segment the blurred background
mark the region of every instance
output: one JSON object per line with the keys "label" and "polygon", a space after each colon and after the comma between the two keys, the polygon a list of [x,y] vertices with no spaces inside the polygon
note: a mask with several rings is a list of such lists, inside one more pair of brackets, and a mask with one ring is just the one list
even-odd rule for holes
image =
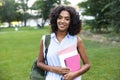
{"label": "blurred background", "polygon": [[37,57],[39,50],[39,42],[41,39],[42,35],[47,34],[49,34],[50,30],[49,21],[49,16],[50,10],[54,7],[58,5],[64,5],[73,6],[77,11],[80,15],[80,19],[82,20],[82,30],[80,34],[85,44],[86,51],[90,60],[91,65],[91,69],[86,73],[82,76],[82,80],[119,80],[120,68],[119,62],[120,60],[119,55],[120,57],[120,0],[0,0],[0,80],[29,80],[29,76],[31,68],[33,62]]}
{"label": "blurred background", "polygon": [[46,24],[49,24],[49,16],[48,18],[51,8],[52,8],[57,5],[69,5],[75,7],[75,8],[79,13],[81,18],[85,25],[89,25],[91,30],[94,31],[94,30],[99,31],[113,31],[117,33],[119,33],[120,31],[120,24],[119,20],[120,15],[119,8],[120,1],[119,0],[111,1],[113,0],[109,0],[103,1],[105,0],[99,0],[94,2],[93,0],[74,0],[75,1],[71,0],[0,0],[0,27],[13,27],[17,26],[21,27],[32,26],[38,26],[42,27]]}

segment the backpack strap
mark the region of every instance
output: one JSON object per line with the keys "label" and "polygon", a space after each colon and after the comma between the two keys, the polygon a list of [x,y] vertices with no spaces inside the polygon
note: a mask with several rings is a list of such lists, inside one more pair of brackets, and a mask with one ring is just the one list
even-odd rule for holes
{"label": "backpack strap", "polygon": [[51,36],[50,35],[46,35],[45,38],[45,44],[44,42],[45,46],[45,57],[44,58],[45,64],[48,64],[47,59],[47,55],[48,49],[50,42]]}
{"label": "backpack strap", "polygon": [[[46,35],[45,38],[45,44],[44,42],[45,46],[45,52],[44,63],[47,64],[48,64],[47,57],[48,48],[50,43],[51,36],[50,35]],[[45,75],[47,75],[47,71],[45,71]]]}
{"label": "backpack strap", "polygon": [[50,35],[46,35],[45,38],[45,48],[48,49],[50,42],[51,35],[50,37]]}

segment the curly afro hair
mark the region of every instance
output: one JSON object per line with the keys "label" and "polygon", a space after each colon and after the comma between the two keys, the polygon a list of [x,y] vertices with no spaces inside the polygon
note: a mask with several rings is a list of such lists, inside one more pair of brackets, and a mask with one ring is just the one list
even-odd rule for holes
{"label": "curly afro hair", "polygon": [[50,19],[50,23],[52,32],[56,32],[58,28],[57,25],[57,20],[59,16],[60,12],[64,10],[69,12],[70,14],[71,19],[69,28],[68,29],[69,34],[72,35],[78,35],[76,34],[80,33],[81,29],[81,21],[79,17],[80,17],[78,12],[76,12],[76,10],[72,7],[68,6],[64,6],[60,5],[61,6],[58,6],[52,9],[50,15],[49,14]]}

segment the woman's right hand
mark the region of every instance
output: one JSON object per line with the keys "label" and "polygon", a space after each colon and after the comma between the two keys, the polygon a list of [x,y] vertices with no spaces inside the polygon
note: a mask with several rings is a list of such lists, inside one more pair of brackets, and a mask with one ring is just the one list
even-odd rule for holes
{"label": "woman's right hand", "polygon": [[70,69],[66,67],[62,68],[64,67],[54,66],[56,67],[52,67],[52,72],[54,72],[58,74],[62,74],[62,75],[66,74],[70,72]]}

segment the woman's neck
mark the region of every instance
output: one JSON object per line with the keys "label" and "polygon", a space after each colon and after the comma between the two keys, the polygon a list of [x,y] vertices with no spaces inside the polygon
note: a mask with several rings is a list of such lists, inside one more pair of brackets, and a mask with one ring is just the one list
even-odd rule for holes
{"label": "woman's neck", "polygon": [[67,34],[67,32],[63,32],[57,31],[56,33],[56,37],[59,42],[61,42],[63,39]]}

